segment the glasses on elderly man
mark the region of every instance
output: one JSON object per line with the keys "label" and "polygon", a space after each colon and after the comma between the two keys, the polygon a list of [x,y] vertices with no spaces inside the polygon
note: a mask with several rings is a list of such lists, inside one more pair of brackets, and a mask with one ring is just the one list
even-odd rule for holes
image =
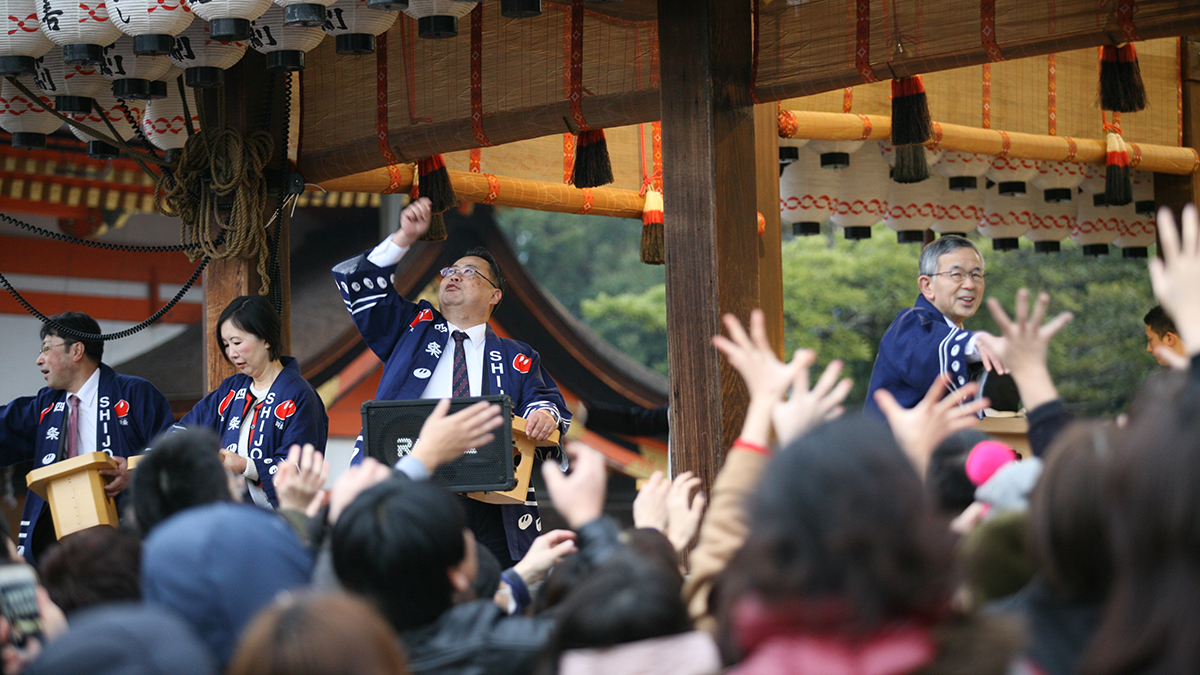
{"label": "glasses on elderly man", "polygon": [[497,289],[499,288],[497,284],[493,282],[485,276],[478,270],[472,267],[458,267],[450,266],[441,269],[440,273],[442,277],[447,278],[457,274],[464,278],[469,279],[476,276],[482,279]]}
{"label": "glasses on elderly man", "polygon": [[930,275],[931,277],[942,276],[947,276],[954,284],[962,284],[968,278],[974,283],[978,284],[985,283],[988,274],[980,271],[973,271],[967,274],[957,268],[946,272],[940,272]]}

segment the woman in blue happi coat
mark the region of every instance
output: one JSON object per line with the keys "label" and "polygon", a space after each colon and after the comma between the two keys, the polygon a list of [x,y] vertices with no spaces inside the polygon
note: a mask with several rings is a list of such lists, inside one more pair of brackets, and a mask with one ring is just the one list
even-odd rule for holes
{"label": "woman in blue happi coat", "polygon": [[302,377],[296,359],[280,355],[281,327],[279,316],[264,296],[240,296],[228,305],[218,319],[216,335],[226,358],[239,372],[223,381],[220,386],[201,401],[179,422],[179,426],[199,426],[213,429],[220,436],[222,461],[233,472],[245,477],[251,498],[260,506],[273,507],[277,504],[273,480],[280,463],[284,461],[292,444],[311,444],[324,453],[328,431],[328,420],[323,403],[313,387]]}

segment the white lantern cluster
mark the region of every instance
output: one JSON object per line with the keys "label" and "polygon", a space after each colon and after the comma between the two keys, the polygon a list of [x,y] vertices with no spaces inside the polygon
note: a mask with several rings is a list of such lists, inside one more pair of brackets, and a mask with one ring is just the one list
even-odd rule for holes
{"label": "white lantern cluster", "polygon": [[172,65],[165,56],[140,55],[135,52],[133,38],[124,36],[104,50],[104,58],[100,65],[100,74],[112,82],[111,91],[116,98],[141,100],[149,99],[151,95],[151,83],[165,75]]}
{"label": "white lantern cluster", "polygon": [[937,180],[931,176],[931,180],[936,180],[936,197],[935,218],[930,229],[942,235],[955,234],[964,236],[977,228],[983,201],[983,191],[978,189],[964,190],[951,190],[948,180]]}
{"label": "white lantern cluster", "polygon": [[846,141],[812,140],[808,147],[820,156],[820,167],[828,169],[843,169],[849,166],[851,155],[860,150],[865,141]]}
{"label": "white lantern cluster", "polygon": [[837,182],[837,173],[821,169],[818,156],[806,148],[800,148],[797,160],[785,167],[780,179],[781,221],[793,223],[793,234],[803,236],[820,234],[821,224],[832,216],[838,205],[834,193]]}
{"label": "white lantern cluster", "polygon": [[[0,128],[10,133],[12,147],[20,149],[40,149],[46,147],[46,137],[57,130],[62,124],[58,118],[35,103],[6,78],[0,84]],[[27,89],[36,92],[36,87],[31,78],[18,78]],[[51,98],[44,96],[37,96],[45,106],[53,107]]]}
{"label": "white lantern cluster", "polygon": [[1153,173],[1135,170],[1131,174],[1133,185],[1133,202],[1123,207],[1113,207],[1120,209],[1120,218],[1117,224],[1117,236],[1112,243],[1122,249],[1122,258],[1147,258],[1149,247],[1156,244],[1156,213],[1154,196]]}
{"label": "white lantern cluster", "polygon": [[185,83],[190,87],[218,88],[224,84],[224,71],[233,66],[240,60],[247,50],[247,43],[222,41],[209,36],[210,23],[202,21],[196,21],[176,37],[176,48],[170,55],[170,61],[184,71]]}
{"label": "white lantern cluster", "polygon": [[387,31],[397,21],[398,13],[373,9],[368,4],[368,0],[338,0],[327,10],[327,18],[322,30],[335,37],[335,51],[340,55],[362,55],[375,53],[375,37]]}
{"label": "white lantern cluster", "polygon": [[423,38],[439,39],[456,37],[458,33],[458,19],[469,14],[477,3],[477,0],[409,0],[408,5],[403,11],[411,17],[417,20],[418,26],[418,35]]}
{"label": "white lantern cluster", "polygon": [[978,228],[981,234],[993,240],[993,250],[1016,250],[1019,245],[1019,238],[1030,229],[1032,221],[1030,209],[1032,197],[1022,191],[1008,196],[1001,194],[998,183],[986,189],[982,210],[980,215]]}
{"label": "white lantern cluster", "polygon": [[1033,186],[1043,191],[1042,197],[1044,202],[1069,202],[1073,201],[1078,188],[1085,176],[1085,166],[1077,162],[1044,161],[1037,163],[1038,173],[1029,181]]}
{"label": "white lantern cluster", "polygon": [[150,82],[150,92],[149,99],[159,99],[166,98],[168,94],[168,87],[177,88],[177,81],[179,77],[183,76],[183,70],[176,66],[168,60],[168,67],[166,72],[162,76]]}
{"label": "white lantern cluster", "polygon": [[[168,151],[168,156],[172,151],[182,148],[188,139],[188,126],[185,116],[184,107],[177,88],[169,86],[166,98],[152,100],[147,103],[142,119],[142,130],[148,141],[157,148]],[[192,122],[192,129],[200,131],[200,122],[194,89],[185,88],[188,108]]]}
{"label": "white lantern cluster", "polygon": [[947,179],[948,190],[959,192],[976,190],[980,187],[978,179],[986,174],[991,168],[991,158],[983,155],[968,153],[947,151],[942,153],[937,163],[933,165],[933,170]]}
{"label": "white lantern cluster", "polygon": [[[135,129],[126,118],[124,109],[112,94],[102,91],[97,98],[97,102],[104,115],[122,140],[127,142],[135,135]],[[71,132],[82,141],[87,142],[87,153],[89,157],[105,159],[117,158],[120,154],[120,149],[89,134],[71,125]],[[111,131],[100,113],[94,109],[89,115],[69,115],[74,120],[80,122],[106,136],[111,136]],[[126,106],[137,124],[141,124],[146,102],[138,100],[129,100]]]}
{"label": "white lantern cluster", "polygon": [[41,0],[39,17],[41,30],[52,42],[64,48],[62,58],[67,65],[94,65],[99,63],[103,56],[103,48],[113,43],[121,36],[121,32],[110,19],[104,0]]}
{"label": "white lantern cluster", "polygon": [[881,155],[876,141],[863,144],[849,157],[849,167],[835,170],[838,177],[835,192],[837,199],[837,208],[831,219],[835,225],[843,230],[846,238],[854,240],[870,238],[872,226],[881,221],[887,210],[888,167]]}
{"label": "white lantern cluster", "polygon": [[1067,238],[1075,226],[1078,200],[1056,201],[1037,200],[1036,194],[1030,198],[1031,216],[1030,230],[1023,236],[1034,243],[1034,252],[1049,253],[1057,252],[1061,249],[1060,242]]}
{"label": "white lantern cluster", "polygon": [[1110,207],[1105,204],[1103,191],[1096,193],[1086,193],[1081,196],[1078,207],[1076,226],[1071,233],[1070,238],[1082,247],[1084,256],[1109,255],[1109,245],[1116,239],[1119,207]]}
{"label": "white lantern cluster", "polygon": [[32,75],[36,67],[35,61],[46,54],[55,45],[41,31],[37,8],[34,0],[0,0],[0,75]]}
{"label": "white lantern cluster", "polygon": [[780,137],[778,142],[779,147],[780,176],[790,163],[797,161],[800,157],[800,149],[808,143],[808,139],[796,139]]}
{"label": "white lantern cluster", "polygon": [[37,61],[37,69],[34,76],[34,80],[41,92],[55,96],[55,109],[64,114],[89,114],[92,110],[95,97],[108,87],[108,83],[101,75],[97,66],[67,65],[63,59],[63,48],[57,47]]}
{"label": "white lantern cluster", "polygon": [[189,0],[191,9],[196,16],[208,22],[209,26],[207,33],[214,40],[221,42],[240,42],[249,39],[251,22],[264,14],[271,5],[271,0]]}
{"label": "white lantern cluster", "polygon": [[1038,175],[1038,162],[1034,160],[1004,156],[997,156],[992,159],[991,167],[985,174],[988,179],[996,183],[998,194],[1007,197],[1027,193],[1026,183]]}
{"label": "white lantern cluster", "polygon": [[107,0],[109,10],[117,29],[133,39],[133,50],[135,54],[151,56],[166,56],[174,47],[174,38],[192,23],[194,16],[186,0]]}
{"label": "white lantern cluster", "polygon": [[936,219],[937,211],[938,190],[941,181],[931,177],[921,182],[904,184],[891,181],[888,189],[887,208],[883,220],[885,225],[896,232],[898,243],[923,243],[925,230],[930,229]]}
{"label": "white lantern cluster", "polygon": [[275,4],[283,9],[282,24],[291,27],[298,27],[319,28],[326,22],[327,8],[334,3],[334,0],[319,0],[315,1],[307,0],[275,0]]}
{"label": "white lantern cluster", "polygon": [[320,27],[315,28],[289,25],[285,21],[285,9],[274,4],[264,15],[252,22],[251,35],[249,39],[250,46],[257,51],[266,55],[266,66],[268,70],[289,71],[303,70],[305,66],[305,53],[313,49],[325,38],[326,34]]}

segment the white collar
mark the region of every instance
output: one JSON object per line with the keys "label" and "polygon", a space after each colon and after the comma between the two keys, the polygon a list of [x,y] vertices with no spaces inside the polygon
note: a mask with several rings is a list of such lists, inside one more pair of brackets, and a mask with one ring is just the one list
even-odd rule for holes
{"label": "white collar", "polygon": [[487,324],[485,323],[478,324],[470,328],[465,329],[455,326],[452,322],[446,321],[449,328],[448,333],[451,337],[454,331],[461,331],[467,334],[473,348],[480,348],[483,344],[486,332]]}
{"label": "white collar", "polygon": [[80,398],[80,405],[89,406],[94,404],[98,393],[98,383],[100,375],[100,368],[98,367],[79,390],[78,392],[67,392],[73,393]]}

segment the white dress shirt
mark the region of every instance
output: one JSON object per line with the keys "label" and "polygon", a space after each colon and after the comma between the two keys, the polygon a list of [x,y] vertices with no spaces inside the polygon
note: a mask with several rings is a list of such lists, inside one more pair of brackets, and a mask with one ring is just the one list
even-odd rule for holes
{"label": "white dress shirt", "polygon": [[90,453],[97,450],[96,439],[98,408],[98,385],[100,374],[98,367],[84,384],[75,392],[68,391],[68,397],[72,394],[76,395],[80,400],[78,408],[78,454]]}

